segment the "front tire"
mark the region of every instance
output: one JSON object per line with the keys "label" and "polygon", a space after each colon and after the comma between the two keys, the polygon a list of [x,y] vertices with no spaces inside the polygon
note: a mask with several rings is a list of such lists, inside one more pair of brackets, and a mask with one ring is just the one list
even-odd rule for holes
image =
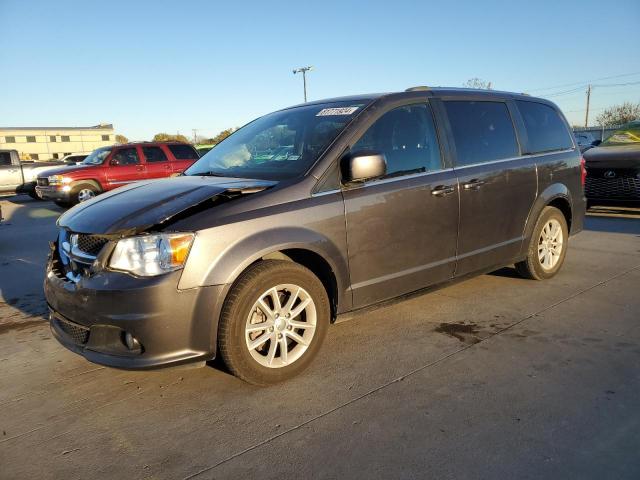
{"label": "front tire", "polygon": [[563,264],[565,259],[569,236],[567,223],[563,213],[555,207],[547,206],[542,211],[534,228],[525,260],[515,264],[517,272],[524,278],[539,280],[549,279],[556,275]]}
{"label": "front tire", "polygon": [[290,261],[267,260],[257,263],[244,272],[232,288],[225,302],[220,320],[218,340],[219,350],[226,365],[234,375],[252,384],[267,385],[283,381],[298,375],[308,367],[320,349],[327,332],[330,321],[330,306],[326,291],[322,283],[309,269]]}
{"label": "front tire", "polygon": [[70,201],[71,205],[75,205],[92,199],[100,193],[100,190],[94,185],[90,183],[86,183],[75,186],[72,191],[70,197]]}

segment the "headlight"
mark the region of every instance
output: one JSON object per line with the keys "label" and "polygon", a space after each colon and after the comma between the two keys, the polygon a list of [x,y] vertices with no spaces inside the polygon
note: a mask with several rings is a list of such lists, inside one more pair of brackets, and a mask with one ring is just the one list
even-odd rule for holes
{"label": "headlight", "polygon": [[66,177],[62,175],[53,175],[48,177],[49,184],[52,185],[68,184],[72,182],[72,178]]}
{"label": "headlight", "polygon": [[193,233],[177,233],[173,234],[156,234],[132,237],[119,240],[114,250],[109,263],[110,268],[129,272],[141,276],[155,276],[182,268],[187,258],[194,237]]}

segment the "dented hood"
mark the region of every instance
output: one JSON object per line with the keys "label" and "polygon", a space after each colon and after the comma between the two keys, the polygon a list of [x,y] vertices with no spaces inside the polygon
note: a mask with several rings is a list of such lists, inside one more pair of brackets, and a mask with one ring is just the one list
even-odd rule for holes
{"label": "dented hood", "polygon": [[273,186],[276,182],[259,180],[213,177],[183,176],[169,179],[142,181],[120,188],[99,196],[92,200],[78,205],[68,211],[59,218],[58,225],[78,233],[105,234],[132,234],[163,224],[182,212],[201,205],[221,195],[241,195],[245,193],[254,193]]}

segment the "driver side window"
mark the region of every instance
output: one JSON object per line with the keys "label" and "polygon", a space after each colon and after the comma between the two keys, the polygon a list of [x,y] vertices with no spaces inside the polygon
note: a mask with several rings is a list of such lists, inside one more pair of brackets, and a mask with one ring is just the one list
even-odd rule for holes
{"label": "driver side window", "polygon": [[396,108],[386,113],[375,122],[351,148],[353,153],[361,151],[375,151],[385,155],[387,162],[387,176],[395,176],[414,173],[439,170],[443,167],[431,109],[427,103],[417,103]]}

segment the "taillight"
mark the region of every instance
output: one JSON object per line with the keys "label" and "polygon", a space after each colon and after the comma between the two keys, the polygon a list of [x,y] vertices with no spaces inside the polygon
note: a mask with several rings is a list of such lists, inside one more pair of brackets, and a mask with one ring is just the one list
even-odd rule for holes
{"label": "taillight", "polygon": [[585,186],[586,178],[587,175],[586,164],[584,157],[581,157],[580,165],[581,173],[581,183],[583,187]]}

